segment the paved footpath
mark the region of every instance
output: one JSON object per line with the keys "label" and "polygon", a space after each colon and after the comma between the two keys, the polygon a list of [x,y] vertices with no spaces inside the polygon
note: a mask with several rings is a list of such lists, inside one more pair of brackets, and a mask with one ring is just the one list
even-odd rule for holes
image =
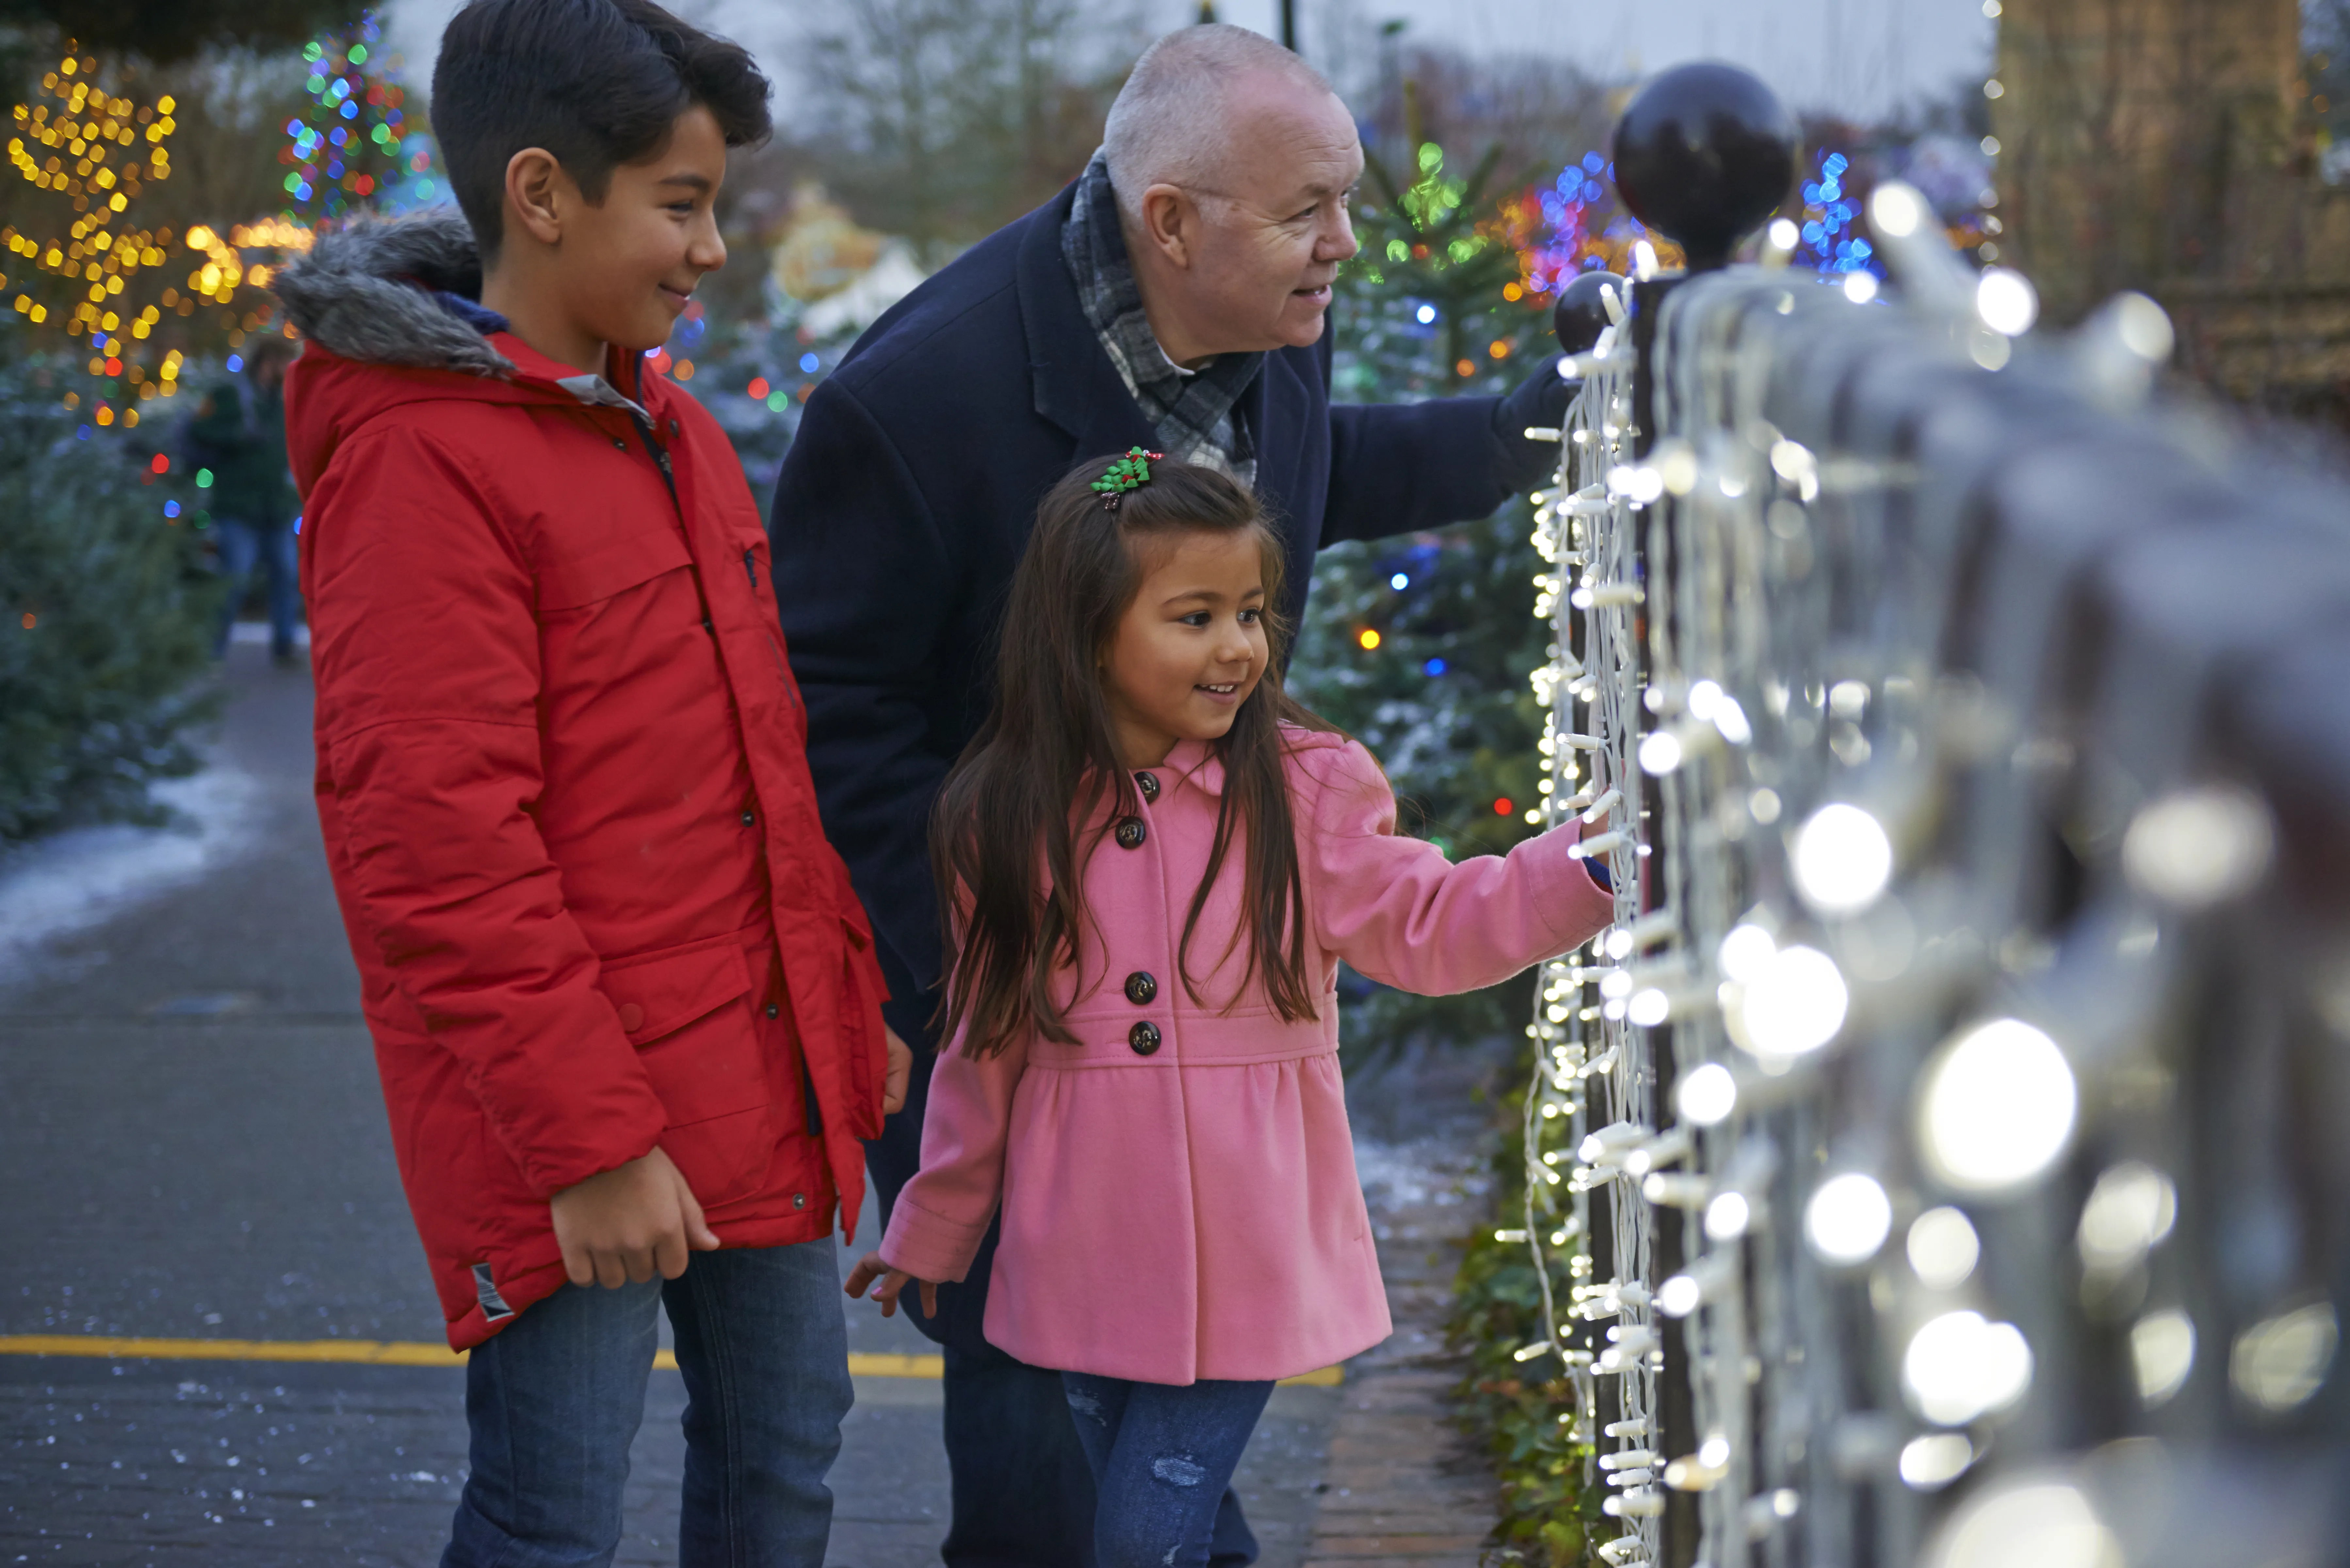
{"label": "paved footpath", "polygon": [[[461,1370],[452,1365],[161,1356],[105,1341],[162,1338],[222,1342],[436,1345],[442,1325],[395,1174],[352,965],[331,895],[309,798],[309,682],[238,644],[227,668],[231,702],[213,771],[179,794],[205,813],[199,833],[88,832],[0,863],[0,1348],[59,1334],[105,1355],[0,1354],[0,1564],[430,1564],[465,1472]],[[1491,1519],[1489,1482],[1460,1461],[1440,1395],[1451,1374],[1431,1354],[1450,1254],[1440,1244],[1470,1213],[1451,1185],[1473,1137],[1428,1135],[1423,1085],[1408,1074],[1370,1099],[1397,1106],[1396,1146],[1366,1146],[1366,1171],[1397,1296],[1399,1336],[1350,1369],[1346,1386],[1280,1388],[1237,1480],[1272,1568],[1340,1562],[1471,1566]],[[829,1563],[843,1568],[910,1568],[934,1563],[948,1506],[934,1359],[910,1326],[846,1301],[858,1395],[831,1480],[838,1502]],[[682,1389],[674,1370],[657,1370],[633,1460],[623,1564],[673,1563]],[[74,929],[35,944],[25,936],[49,917]]]}

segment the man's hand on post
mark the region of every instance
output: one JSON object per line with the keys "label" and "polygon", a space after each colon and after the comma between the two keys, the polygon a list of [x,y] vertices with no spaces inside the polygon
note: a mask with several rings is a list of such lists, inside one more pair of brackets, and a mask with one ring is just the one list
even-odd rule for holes
{"label": "man's hand on post", "polygon": [[567,1276],[574,1285],[613,1288],[654,1278],[675,1279],[684,1272],[691,1251],[714,1250],[722,1244],[706,1224],[701,1206],[669,1157],[657,1146],[647,1155],[562,1189],[549,1204]]}

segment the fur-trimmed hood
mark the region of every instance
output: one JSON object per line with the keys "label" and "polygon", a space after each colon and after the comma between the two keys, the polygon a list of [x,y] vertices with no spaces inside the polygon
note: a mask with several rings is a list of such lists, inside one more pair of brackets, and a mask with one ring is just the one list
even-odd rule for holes
{"label": "fur-trimmed hood", "polygon": [[362,219],[318,236],[312,252],[285,265],[275,280],[275,290],[302,336],[348,361],[507,377],[515,368],[455,303],[477,301],[483,278],[479,254],[471,229],[456,208],[434,207],[393,219]]}

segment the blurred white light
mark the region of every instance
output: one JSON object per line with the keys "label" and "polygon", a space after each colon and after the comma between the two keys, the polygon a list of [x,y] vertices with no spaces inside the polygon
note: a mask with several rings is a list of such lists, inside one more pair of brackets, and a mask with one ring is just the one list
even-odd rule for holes
{"label": "blurred white light", "polygon": [[1892,1220],[1891,1204],[1881,1184],[1864,1173],[1849,1172],[1830,1179],[1815,1190],[1806,1208],[1805,1234],[1814,1252],[1831,1264],[1850,1265],[1864,1262],[1876,1254],[1888,1235]]}
{"label": "blurred white light", "polygon": [[1643,738],[1638,751],[1638,760],[1643,771],[1650,775],[1660,776],[1673,772],[1682,762],[1683,749],[1679,739],[1670,732],[1658,731]]}
{"label": "blurred white light", "polygon": [[1700,1304],[1701,1288],[1696,1278],[1687,1274],[1676,1274],[1667,1279],[1659,1287],[1654,1299],[1658,1309],[1667,1316],[1677,1318],[1686,1317]]}
{"label": "blurred white light", "polygon": [[1850,995],[1840,973],[1829,956],[1807,946],[1794,946],[1777,951],[1741,988],[1736,1016],[1747,1048],[1762,1057],[1793,1057],[1818,1049],[1835,1037],[1846,1015]]}
{"label": "blurred white light", "polygon": [[2160,305],[2146,295],[2127,290],[2113,298],[2106,308],[2113,313],[2119,337],[2126,348],[2152,365],[2168,362],[2176,346],[2175,332],[2168,317]]}
{"label": "blurred white light", "polygon": [[1619,961],[1630,954],[1635,945],[1633,937],[1627,928],[1617,927],[1611,929],[1607,935],[1604,950],[1609,959]]}
{"label": "blurred white light", "polygon": [[1744,1234],[1752,1220],[1752,1207],[1744,1195],[1734,1190],[1719,1194],[1709,1202],[1704,1213],[1703,1227],[1707,1235],[1714,1241],[1732,1241]]}
{"label": "blurred white light", "polygon": [[1417,321],[1423,325],[1431,324],[1437,319],[1437,311],[1432,305],[1423,304],[1418,306],[1414,314]]}
{"label": "blurred white light", "polygon": [[1724,978],[1742,984],[1753,979],[1777,952],[1776,942],[1768,930],[1751,923],[1742,923],[1725,935],[1718,950],[1717,960],[1718,968]]}
{"label": "blurred white light", "polygon": [[2036,319],[2038,306],[2036,292],[2027,277],[2012,268],[1994,266],[1984,269],[1978,278],[1975,311],[1985,326],[2008,337],[2020,336],[2030,329]]}
{"label": "blurred white light", "polygon": [[1734,1108],[1737,1096],[1736,1082],[1728,1069],[1718,1064],[1707,1064],[1698,1066],[1681,1078],[1675,1091],[1676,1106],[1681,1119],[1700,1127],[1712,1127],[1726,1119]]}
{"label": "blurred white light", "polygon": [[2197,1338],[2192,1319],[2182,1309],[2170,1308],[2145,1315],[2131,1327],[2130,1354],[2142,1403],[2150,1409],[2171,1399],[2182,1388],[2192,1368]]}
{"label": "blurred white light", "polygon": [[1846,275],[1842,290],[1846,299],[1855,304],[1867,304],[1877,296],[1879,286],[1875,275],[1863,271],[1856,271]]}
{"label": "blurred white light", "polygon": [[1923,1435],[1910,1441],[1900,1450],[1898,1471],[1906,1485],[1921,1491],[1940,1490],[1963,1473],[1976,1457],[1972,1445],[1965,1436],[1952,1431]]}
{"label": "blurred white light", "polygon": [[2099,1179],[2083,1210],[2077,1231],[2078,1245],[2085,1265],[2110,1272],[2127,1267],[2167,1238],[2176,1223],[2178,1193],[2168,1176],[2143,1162],[2129,1161],[2107,1169]]}
{"label": "blurred white light", "polygon": [[2180,909],[2199,909],[2247,893],[2266,872],[2272,855],[2272,831],[2266,805],[2256,796],[2238,788],[2221,786],[2177,793],[2147,805],[2133,819],[2123,843],[2123,865],[2129,880],[2144,892]]}
{"label": "blurred white light", "polygon": [[1815,910],[1825,914],[1845,915],[1861,911],[1876,901],[1890,882],[1894,853],[1886,829],[1869,812],[1849,804],[1836,803],[1821,807],[1798,829],[1791,852],[1791,868],[1798,891]]}
{"label": "blurred white light", "polygon": [[1767,826],[1778,819],[1782,810],[1782,803],[1776,792],[1767,787],[1759,787],[1752,792],[1749,798],[1749,809],[1757,823]]}
{"label": "blurred white light", "polygon": [[1629,998],[1627,1010],[1627,1019],[1633,1024],[1642,1027],[1654,1027],[1664,1023],[1670,1012],[1669,998],[1660,989],[1648,988],[1638,992]]}
{"label": "blurred white light", "polygon": [[1390,587],[1398,592],[1409,588],[1410,579],[1408,574],[1399,572],[1392,575],[1390,578]]}
{"label": "blurred white light", "polygon": [[2011,1017],[1978,1025],[1942,1047],[1927,1070],[1920,1101],[1919,1137],[1929,1163],[1944,1182],[1966,1191],[1991,1192],[2012,1189],[2043,1174],[2063,1154],[2074,1130],[2077,1107],[2077,1085],[2062,1052],[2043,1031]]}
{"label": "blurred white light", "polygon": [[1685,705],[1688,712],[1693,717],[1701,721],[1711,719],[1718,703],[1723,699],[1724,694],[1719,683],[1710,680],[1700,680],[1691,686],[1687,695]]}
{"label": "blurred white light", "polygon": [[1651,503],[1662,496],[1666,489],[1665,476],[1658,467],[1648,464],[1618,465],[1609,471],[1607,480],[1610,491],[1638,504]]}
{"label": "blurred white light", "polygon": [[1712,722],[1724,740],[1731,745],[1744,746],[1752,740],[1752,727],[1741,705],[1735,699],[1725,694],[1719,701],[1712,715]]}
{"label": "blurred white light", "polygon": [[1925,221],[1926,206],[1919,193],[1909,185],[1898,182],[1884,182],[1877,186],[1867,203],[1867,213],[1872,228],[1881,237],[1905,237],[1918,231]]}
{"label": "blurred white light", "polygon": [[1795,250],[1800,241],[1800,231],[1795,223],[1786,218],[1783,217],[1773,220],[1767,230],[1768,243],[1777,250],[1791,253]]}
{"label": "blurred white light", "polygon": [[2332,1303],[2321,1301],[2257,1323],[2237,1337],[2230,1361],[2230,1380],[2248,1399],[2268,1412],[2283,1412],[2304,1403],[2324,1382],[2336,1349],[2339,1329]]}
{"label": "blurred white light", "polygon": [[1939,1531],[1925,1561],[1927,1568],[2119,1568],[2124,1558],[2118,1542],[2075,1486],[2045,1477],[2019,1479],[1978,1493],[1960,1507]]}
{"label": "blurred white light", "polygon": [[1957,1208],[1945,1206],[1927,1210],[1910,1224],[1905,1247],[1909,1262],[1922,1283],[1935,1289],[1954,1289],[1970,1276],[1980,1258],[1980,1241],[1970,1220]]}
{"label": "blurred white light", "polygon": [[1915,1333],[1903,1355],[1902,1379],[1912,1404],[1920,1416],[1941,1426],[1960,1426],[2015,1402],[2029,1389],[2033,1358],[2022,1333],[2012,1324],[1990,1322],[1972,1310],[1958,1310],[1930,1319]]}

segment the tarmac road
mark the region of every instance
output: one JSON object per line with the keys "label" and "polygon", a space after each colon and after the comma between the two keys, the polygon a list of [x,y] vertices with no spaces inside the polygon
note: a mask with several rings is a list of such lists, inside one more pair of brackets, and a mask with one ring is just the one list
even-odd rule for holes
{"label": "tarmac road", "polygon": [[[124,1336],[265,1342],[369,1341],[441,1344],[441,1322],[397,1179],[356,985],[309,803],[309,687],[306,672],[270,670],[259,646],[235,645],[226,672],[231,701],[213,773],[190,794],[217,816],[201,836],[87,835],[0,864],[0,940],[22,932],[36,895],[68,903],[143,854],[205,861],[199,875],[38,946],[0,944],[0,1337],[68,1334],[88,1349]],[[452,1366],[143,1357],[0,1354],[0,1563],[432,1564],[466,1469],[461,1372]],[[846,1568],[903,1568],[935,1562],[948,1506],[935,1379],[861,1376],[832,1483],[838,1502],[829,1563]],[[1339,1389],[1281,1388],[1238,1478],[1270,1565],[1298,1564],[1309,1541]],[[672,1563],[682,1393],[676,1373],[657,1370],[634,1457],[623,1564]],[[853,1353],[930,1353],[910,1326],[846,1300]]]}

